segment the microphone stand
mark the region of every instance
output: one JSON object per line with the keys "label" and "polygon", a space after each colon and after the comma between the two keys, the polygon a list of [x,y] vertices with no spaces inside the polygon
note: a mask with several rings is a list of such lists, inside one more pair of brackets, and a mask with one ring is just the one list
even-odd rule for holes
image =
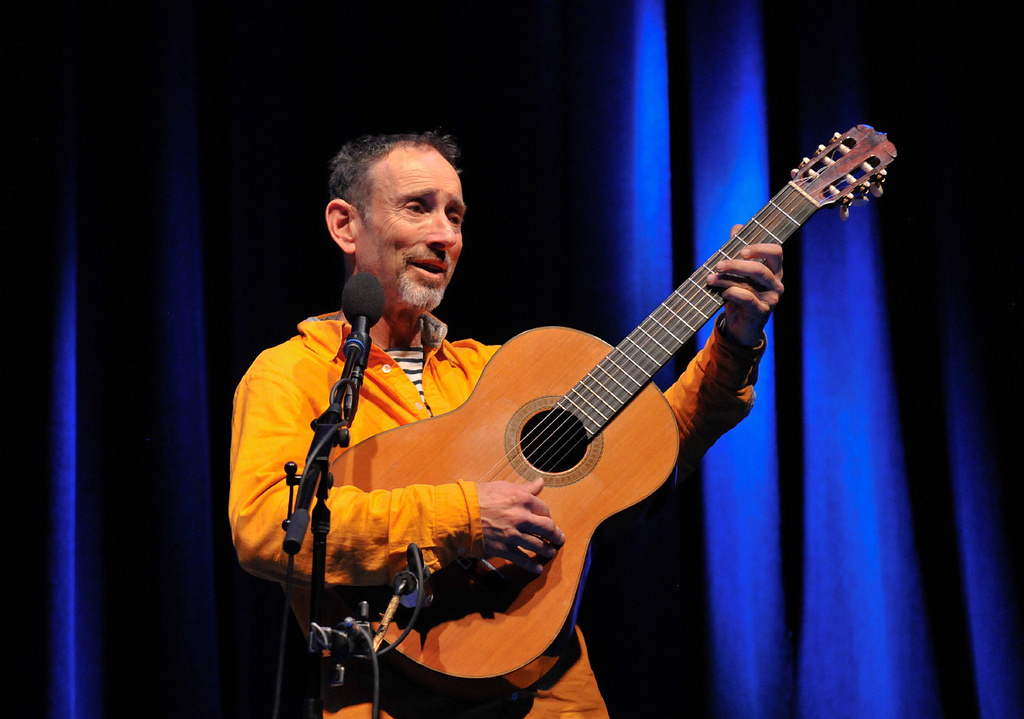
{"label": "microphone stand", "polygon": [[[286,522],[286,535],[283,547],[287,553],[294,555],[300,550],[308,527],[312,533],[312,560],[310,582],[310,626],[308,662],[303,717],[307,719],[319,719],[324,715],[321,686],[321,665],[322,653],[316,642],[316,632],[323,624],[323,597],[326,579],[327,536],[330,530],[331,514],[326,501],[333,481],[329,469],[329,455],[334,446],[348,447],[350,440],[349,428],[355,414],[370,342],[367,334],[363,345],[357,337],[355,343],[346,343],[344,376],[332,388],[329,408],[311,424],[314,436],[291,514]],[[309,507],[314,496],[317,500],[310,515]]]}

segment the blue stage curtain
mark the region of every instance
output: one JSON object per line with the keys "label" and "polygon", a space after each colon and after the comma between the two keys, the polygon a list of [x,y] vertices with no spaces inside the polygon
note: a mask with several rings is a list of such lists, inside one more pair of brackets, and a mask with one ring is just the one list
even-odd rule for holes
{"label": "blue stage curtain", "polygon": [[624,196],[628,198],[626,217],[630,218],[630,226],[621,228],[629,242],[624,253],[625,264],[620,283],[624,313],[614,321],[620,323],[611,339],[617,340],[632,331],[673,289],[673,256],[672,249],[669,114],[667,51],[664,7],[661,0],[643,0],[634,4],[632,95],[628,104],[632,114],[628,143],[632,158],[622,164]]}
{"label": "blue stage curtain", "polygon": [[836,715],[893,717],[938,715],[940,710],[915,551],[911,515],[891,366],[884,289],[878,270],[881,264],[879,238],[870,209],[864,208],[843,225],[832,215],[813,221],[802,233],[802,261],[796,282],[801,284],[804,456],[803,620],[798,632],[797,701],[800,716]]}
{"label": "blue stage curtain", "polygon": [[[755,408],[747,419],[720,440],[706,455],[702,470],[708,613],[709,711],[713,717],[779,717],[787,715],[789,672],[781,567],[775,409],[775,343],[771,326],[767,327],[769,345],[760,367]],[[714,7],[695,4],[689,8],[688,56],[690,63],[690,89],[693,196],[693,243],[697,260],[709,259],[726,241],[733,225],[747,222],[779,188],[769,185],[768,168],[767,107],[759,2],[738,0]],[[702,343],[710,332],[710,324],[699,333]],[[789,178],[771,178],[779,186]]]}
{"label": "blue stage curtain", "polygon": [[[151,715],[221,718],[212,522],[223,513],[212,508],[212,468],[225,462],[211,457],[203,257],[197,136],[196,40],[190,3],[138,7],[130,33],[109,35],[103,28],[124,26],[116,8],[63,18],[53,36],[26,50],[26,58],[44,65],[47,51],[59,58],[54,84],[34,88],[47,110],[46,120],[19,138],[31,146],[32,161],[53,171],[56,192],[47,193],[54,216],[52,351],[48,496],[47,593],[39,598],[49,620],[45,715],[88,718],[121,715],[128,706]],[[34,132],[53,122],[55,145],[49,148]],[[45,239],[29,231],[18,239],[28,247]]]}

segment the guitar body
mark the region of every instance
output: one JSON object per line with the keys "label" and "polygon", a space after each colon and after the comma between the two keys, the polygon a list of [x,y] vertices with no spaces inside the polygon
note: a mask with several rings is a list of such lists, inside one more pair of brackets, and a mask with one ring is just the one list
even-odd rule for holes
{"label": "guitar body", "polygon": [[[553,660],[544,656],[567,626],[582,588],[591,537],[602,521],[650,496],[674,470],[678,449],[678,428],[669,405],[655,385],[648,385],[586,446],[582,457],[570,460],[573,466],[548,469],[532,466],[520,448],[521,435],[531,419],[545,412],[609,352],[610,346],[589,334],[562,328],[541,328],[516,336],[492,358],[469,400],[451,413],[376,435],[351,447],[333,462],[332,475],[364,490],[393,489],[414,484],[441,484],[459,480],[524,482],[541,475],[547,484],[540,495],[567,536],[564,546],[536,577],[507,562],[453,563],[431,577],[432,605],[422,611],[411,634],[396,648],[429,681],[432,675],[451,692],[451,679],[475,681],[482,686],[505,676],[513,687],[531,684]],[[386,641],[394,642],[404,623],[399,620],[389,628]]]}

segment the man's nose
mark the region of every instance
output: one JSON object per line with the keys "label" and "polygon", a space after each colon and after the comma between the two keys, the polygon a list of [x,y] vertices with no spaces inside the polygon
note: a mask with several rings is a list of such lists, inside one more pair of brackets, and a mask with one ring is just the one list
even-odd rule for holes
{"label": "man's nose", "polygon": [[431,244],[441,245],[448,248],[458,242],[461,236],[459,227],[443,212],[435,213],[431,224],[430,239]]}

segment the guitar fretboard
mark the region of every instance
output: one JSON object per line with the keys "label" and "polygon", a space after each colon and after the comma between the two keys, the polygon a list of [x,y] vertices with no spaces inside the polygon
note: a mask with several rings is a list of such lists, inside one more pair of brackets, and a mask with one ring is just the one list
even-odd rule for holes
{"label": "guitar fretboard", "polygon": [[706,285],[706,278],[720,261],[737,258],[744,247],[759,243],[781,244],[818,209],[818,205],[791,182],[705,262],[558,402],[558,408],[570,412],[582,422],[589,437],[596,435],[669,361],[697,331],[722,308],[724,301],[717,290]]}

